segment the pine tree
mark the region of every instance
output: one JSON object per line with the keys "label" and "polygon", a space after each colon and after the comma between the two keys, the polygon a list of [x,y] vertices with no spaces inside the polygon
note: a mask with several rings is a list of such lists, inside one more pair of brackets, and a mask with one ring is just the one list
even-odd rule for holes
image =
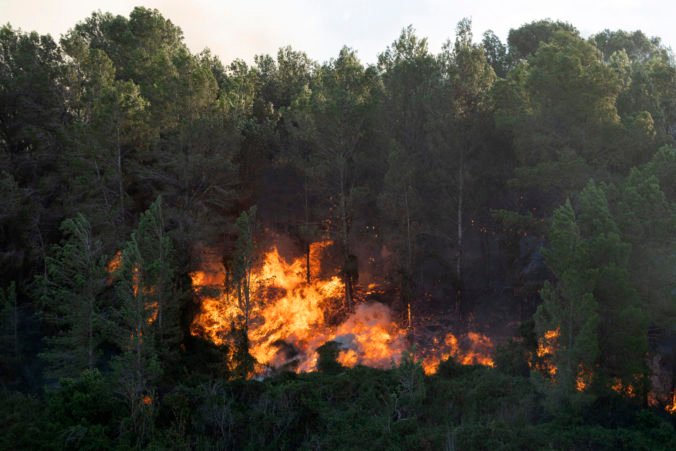
{"label": "pine tree", "polygon": [[106,283],[106,260],[101,252],[101,242],[93,234],[88,220],[81,214],[74,218],[65,220],[61,227],[65,237],[62,243],[54,247],[46,262],[47,275],[37,279],[40,290],[44,319],[50,328],[51,335],[46,338],[47,350],[40,356],[47,362],[50,374],[55,377],[76,376],[86,369],[94,369],[98,363],[100,351],[99,347],[107,335],[107,323],[101,304],[101,295]]}
{"label": "pine tree", "polygon": [[119,318],[116,341],[122,353],[113,360],[113,367],[119,389],[129,408],[133,431],[139,435],[141,442],[147,433],[149,406],[151,406],[155,395],[155,386],[161,374],[161,369],[155,343],[155,329],[153,325],[157,311],[148,297],[148,291],[141,278],[141,269],[142,259],[136,233],[133,231],[131,239],[125,246],[122,252],[121,263],[116,275],[117,279],[116,292],[120,303]]}
{"label": "pine tree", "polygon": [[439,85],[434,104],[434,122],[432,135],[434,156],[427,170],[430,178],[443,192],[441,210],[447,212],[440,222],[444,225],[451,223],[454,230],[447,226],[441,232],[449,237],[455,248],[454,269],[451,277],[454,282],[456,294],[456,310],[461,307],[464,288],[464,245],[469,199],[467,185],[474,167],[478,164],[483,145],[482,119],[488,107],[488,93],[496,78],[481,46],[473,43],[471,20],[465,19],[458,23],[455,42],[446,44],[442,53],[439,57],[442,81]]}
{"label": "pine tree", "polygon": [[161,198],[158,198],[142,216],[136,229],[122,251],[121,264],[118,270],[116,289],[120,304],[117,340],[122,352],[115,360],[114,365],[120,388],[129,405],[134,431],[140,434],[149,434],[148,418],[154,404],[155,388],[163,371],[161,363],[171,361],[177,350],[180,339],[179,316],[180,308],[174,286],[175,269],[172,262],[173,249],[170,238],[166,234],[163,220]]}
{"label": "pine tree", "polygon": [[556,379],[556,393],[568,398],[575,393],[577,374],[582,371],[594,368],[599,354],[599,346],[597,333],[598,321],[598,304],[593,294],[593,281],[589,272],[581,263],[586,258],[584,245],[571,203],[569,201],[554,212],[550,234],[550,242],[545,254],[547,262],[557,278],[557,284],[546,283],[541,292],[543,301],[535,315],[536,332],[543,337],[547,331],[557,331],[558,341],[555,345],[555,363],[557,368]]}
{"label": "pine tree", "polygon": [[248,332],[251,311],[253,306],[252,293],[252,282],[251,278],[254,262],[254,237],[256,218],[256,208],[255,206],[246,211],[241,214],[236,221],[235,226],[238,234],[235,244],[234,254],[230,265],[233,273],[233,282],[236,287],[239,306],[244,318],[243,329]]}
{"label": "pine tree", "polygon": [[388,139],[384,155],[387,165],[378,201],[382,218],[382,232],[388,247],[393,251],[393,260],[400,283],[402,301],[408,305],[414,298],[414,263],[418,254],[418,242],[423,230],[424,213],[430,212],[422,201],[427,195],[425,179],[428,174],[424,162],[428,159],[430,143],[429,137],[431,101],[440,76],[437,61],[429,51],[426,39],[417,37],[410,25],[402,31],[399,37],[378,57],[378,65],[382,73],[384,88],[378,112],[382,122],[381,127]]}
{"label": "pine tree", "polygon": [[541,293],[543,301],[535,316],[536,330],[541,337],[548,331],[557,330],[558,334],[554,357],[558,371],[556,375],[556,391],[569,400],[576,391],[585,391],[590,382],[594,388],[591,393],[599,393],[618,383],[625,387],[631,386],[636,394],[645,395],[647,388],[647,371],[645,359],[647,351],[647,316],[642,309],[639,294],[633,285],[629,270],[630,245],[622,241],[615,219],[610,210],[604,187],[590,181],[579,196],[577,216],[569,200],[555,211],[549,235],[549,243],[544,252],[546,262],[556,277],[556,284],[546,283]]}

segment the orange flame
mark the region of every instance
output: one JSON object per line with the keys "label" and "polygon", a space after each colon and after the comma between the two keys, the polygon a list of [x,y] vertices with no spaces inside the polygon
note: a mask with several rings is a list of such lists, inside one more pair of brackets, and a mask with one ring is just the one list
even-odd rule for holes
{"label": "orange flame", "polygon": [[676,391],[674,391],[671,397],[671,401],[665,408],[666,411],[671,414],[676,414]]}
{"label": "orange flame", "polygon": [[[342,322],[335,322],[341,313],[345,286],[339,276],[322,278],[319,271],[323,251],[331,245],[331,240],[312,244],[310,250],[310,263],[313,270],[311,283],[307,283],[305,258],[299,257],[287,263],[275,246],[263,255],[262,263],[251,274],[251,305],[248,333],[250,353],[261,366],[256,372],[261,375],[269,368],[287,367],[300,371],[316,370],[317,362],[316,348],[329,341],[334,341],[341,345],[337,361],[345,367],[352,367],[358,364],[381,368],[386,368],[399,362],[402,354],[409,346],[406,327],[402,327],[392,319],[389,307],[377,302],[360,303]],[[216,255],[205,252],[200,270],[191,273],[192,286],[201,303],[201,310],[195,317],[191,326],[191,334],[206,338],[219,345],[232,343],[231,338],[234,327],[242,327],[245,313],[238,302],[235,290],[226,287],[226,271]],[[464,364],[494,365],[490,355],[492,344],[489,338],[477,333],[471,332],[463,337],[464,352],[458,346],[446,345],[448,357],[452,356]],[[379,292],[376,284],[369,284],[367,292]],[[452,340],[453,334],[448,334],[446,341]]]}
{"label": "orange flame", "polygon": [[[493,348],[491,340],[485,335],[475,332],[469,332],[459,340],[453,333],[448,333],[445,338],[443,344],[435,343],[435,354],[429,355],[424,358],[422,364],[424,372],[428,375],[436,373],[441,362],[452,358],[459,363],[463,365],[481,365],[491,367],[495,366],[494,362],[490,354]],[[464,349],[460,344],[464,344]]]}
{"label": "orange flame", "polygon": [[593,376],[593,372],[587,369],[582,365],[580,363],[576,377],[576,390],[579,392],[584,392],[591,384]]}
{"label": "orange flame", "polygon": [[121,266],[122,260],[122,254],[119,249],[109,261],[106,266],[106,270],[108,274],[107,282],[109,285],[113,282],[115,275]]}
{"label": "orange flame", "polygon": [[[158,309],[159,305],[157,300],[152,300],[152,297],[155,296],[155,287],[151,286],[147,286],[141,290],[144,296],[148,299],[146,302],[146,308],[149,312],[146,320],[147,324],[151,325],[156,321],[158,314]],[[122,263],[122,253],[119,249],[106,265],[106,270],[108,274],[108,284],[112,284],[116,277],[116,273],[120,270]],[[139,288],[141,284],[141,274],[138,266],[134,265],[132,269],[132,292],[136,298],[139,294]]]}
{"label": "orange flame", "polygon": [[560,328],[558,327],[555,329],[549,330],[544,333],[544,336],[538,339],[538,344],[535,355],[543,361],[540,363],[531,363],[531,367],[549,375],[550,378],[554,378],[558,372],[558,368],[553,361],[553,357],[558,347],[558,341],[560,334]]}
{"label": "orange flame", "polygon": [[[252,306],[249,330],[250,353],[260,364],[271,367],[292,364],[301,372],[316,369],[315,349],[328,341],[337,341],[342,347],[337,360],[345,366],[353,366],[357,364],[384,367],[397,360],[406,346],[404,334],[390,318],[389,309],[381,304],[362,304],[342,323],[336,326],[329,324],[329,314],[340,307],[345,285],[337,275],[324,280],[318,276],[321,252],[331,244],[330,240],[313,244],[310,253],[311,267],[315,268],[312,282],[307,284],[304,258],[297,258],[288,264],[275,247],[265,254],[261,267],[252,273]],[[225,344],[234,325],[240,323],[244,313],[237,302],[236,296],[224,287],[225,269],[213,256],[205,259],[203,269],[191,274],[193,288],[201,299],[201,311],[196,317],[191,328],[192,334],[204,336],[218,344]]]}

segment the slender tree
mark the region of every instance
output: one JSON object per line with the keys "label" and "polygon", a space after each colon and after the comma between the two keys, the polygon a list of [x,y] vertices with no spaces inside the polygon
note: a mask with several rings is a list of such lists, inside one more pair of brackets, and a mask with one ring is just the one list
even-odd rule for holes
{"label": "slender tree", "polygon": [[59,377],[64,376],[77,376],[82,370],[95,368],[99,362],[101,343],[107,338],[109,327],[102,308],[102,293],[106,284],[106,260],[102,253],[102,244],[93,234],[90,224],[84,216],[79,215],[74,218],[65,220],[61,226],[65,237],[61,244],[54,246],[47,260],[47,275],[38,279],[44,318],[51,329],[51,333],[46,340],[48,349],[40,355],[47,362],[51,375]]}

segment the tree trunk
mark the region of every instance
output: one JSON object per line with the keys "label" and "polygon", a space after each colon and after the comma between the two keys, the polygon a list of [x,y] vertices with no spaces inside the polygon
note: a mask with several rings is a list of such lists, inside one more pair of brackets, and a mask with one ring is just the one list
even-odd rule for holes
{"label": "tree trunk", "polygon": [[306,283],[309,285],[311,282],[311,247],[310,242],[306,240],[305,246],[306,266]]}
{"label": "tree trunk", "polygon": [[309,204],[308,185],[307,174],[305,174],[304,189],[305,229],[304,234],[306,261],[306,280],[307,284],[311,284],[311,267],[310,242],[309,233],[310,228],[309,219]]}
{"label": "tree trunk", "polygon": [[463,254],[463,223],[464,169],[464,153],[461,149],[460,158],[460,162],[458,170],[458,186],[457,209],[457,249],[456,272],[456,312],[459,312],[463,299],[463,276],[462,272]]}
{"label": "tree trunk", "polygon": [[349,239],[349,229],[347,207],[347,202],[345,174],[345,161],[341,161],[339,172],[340,178],[340,202],[342,233],[342,245],[344,252],[344,271],[343,271],[345,287],[345,300],[346,308],[351,309],[353,302],[353,294],[352,279],[347,269],[350,254]]}
{"label": "tree trunk", "polygon": [[245,326],[248,334],[250,315],[251,302],[250,295],[250,270],[246,269],[245,280],[244,292],[245,302]]}
{"label": "tree trunk", "polygon": [[119,124],[116,128],[116,139],[117,159],[118,185],[120,209],[120,215],[119,220],[121,225],[124,225],[124,190],[123,183],[122,160],[122,154],[120,140],[120,135]]}
{"label": "tree trunk", "polygon": [[99,184],[106,208],[106,213],[111,211],[110,203],[108,199],[108,195],[107,190],[104,183],[98,163],[96,159],[94,159],[94,164]]}
{"label": "tree trunk", "polygon": [[19,325],[18,305],[16,292],[14,292],[13,301],[13,338],[14,356],[17,362],[19,358],[19,342],[18,323]]}
{"label": "tree trunk", "polygon": [[94,258],[90,235],[85,233],[82,237],[86,256],[85,254],[88,275],[85,293],[87,304],[87,368],[91,371],[94,367],[94,309],[95,305],[94,284],[95,278],[92,270],[96,264]]}
{"label": "tree trunk", "polygon": [[156,281],[157,299],[157,329],[159,333],[159,341],[162,342],[163,333],[163,316],[165,299],[164,298],[165,280],[166,274],[164,248],[164,232],[162,211],[161,204],[161,199],[158,210],[159,222],[158,226],[159,246],[159,254],[160,268],[161,268],[158,280]]}
{"label": "tree trunk", "polygon": [[407,264],[406,270],[409,275],[411,270],[412,264],[412,250],[411,233],[410,214],[408,198],[408,185],[405,190],[404,198],[405,202],[406,228],[407,257],[406,265]]}

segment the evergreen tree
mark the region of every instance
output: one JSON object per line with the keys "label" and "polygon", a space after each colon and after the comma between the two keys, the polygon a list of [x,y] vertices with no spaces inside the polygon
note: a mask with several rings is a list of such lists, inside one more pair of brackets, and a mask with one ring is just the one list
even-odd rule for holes
{"label": "evergreen tree", "polygon": [[254,238],[256,223],[256,208],[255,206],[246,211],[241,213],[235,224],[237,235],[234,252],[230,266],[233,272],[232,281],[236,287],[238,303],[244,319],[243,330],[248,333],[250,319],[253,306],[253,290],[251,278],[255,260],[255,249]]}
{"label": "evergreen tree", "polygon": [[90,224],[84,216],[79,215],[74,218],[65,220],[61,226],[65,237],[61,244],[54,246],[46,261],[47,271],[46,277],[38,277],[40,298],[45,322],[50,326],[50,335],[46,340],[48,349],[40,356],[47,362],[50,374],[55,377],[73,377],[79,375],[84,369],[94,369],[99,362],[101,345],[108,335],[108,323],[102,307],[102,293],[106,285],[106,260],[102,253],[102,244],[93,234]]}
{"label": "evergreen tree", "polygon": [[558,338],[555,348],[556,379],[555,392],[558,398],[568,399],[574,395],[578,373],[591,370],[595,368],[599,353],[598,331],[599,313],[598,303],[593,294],[593,275],[584,264],[584,259],[588,257],[571,202],[568,202],[554,212],[550,233],[550,242],[545,255],[549,266],[557,277],[557,284],[546,283],[541,293],[543,301],[535,315],[536,332],[542,337],[549,331],[554,331]]}
{"label": "evergreen tree", "polygon": [[454,252],[452,280],[454,280],[456,308],[460,309],[464,289],[463,260],[465,248],[464,241],[468,207],[468,182],[475,165],[479,162],[485,146],[481,128],[488,105],[488,94],[495,80],[495,73],[490,65],[482,48],[473,42],[471,21],[465,19],[458,23],[454,45],[448,42],[439,58],[443,77],[436,96],[435,113],[435,122],[431,134],[434,142],[433,157],[428,173],[436,186],[441,189],[443,193],[441,210],[451,217],[441,217],[440,224],[452,223],[455,230],[451,231],[442,225],[441,232],[453,237]]}
{"label": "evergreen tree", "polygon": [[537,333],[542,337],[546,331],[559,330],[555,361],[559,369],[557,380],[560,388],[570,395],[574,388],[583,391],[579,381],[588,386],[590,378],[596,394],[619,382],[625,387],[631,385],[637,394],[645,395],[647,388],[647,370],[645,358],[648,349],[647,336],[647,316],[641,308],[639,293],[633,285],[629,271],[630,245],[622,241],[619,229],[611,213],[604,189],[591,181],[580,194],[577,216],[569,202],[555,211],[545,256],[548,265],[557,278],[556,285],[546,284],[542,291],[543,302],[535,317]]}
{"label": "evergreen tree", "polygon": [[172,262],[173,250],[171,241],[166,233],[162,210],[162,201],[159,197],[142,216],[136,229],[122,251],[121,262],[117,275],[116,291],[120,305],[117,342],[122,352],[115,359],[114,365],[120,389],[129,406],[134,431],[140,434],[148,434],[147,426],[148,414],[152,412],[156,386],[163,371],[162,364],[170,365],[177,352],[180,339],[180,311],[179,298],[175,290],[175,268]]}
{"label": "evergreen tree", "polygon": [[422,201],[428,194],[425,176],[427,169],[423,164],[430,157],[430,141],[428,135],[431,119],[431,104],[440,75],[438,63],[428,49],[427,41],[415,35],[413,28],[409,26],[402,31],[398,39],[389,46],[379,57],[378,63],[382,76],[384,88],[383,97],[377,110],[382,121],[380,128],[388,139],[385,157],[387,164],[378,201],[382,217],[382,231],[388,248],[392,250],[394,266],[401,290],[402,301],[408,305],[414,298],[414,266],[420,253],[418,241],[424,230],[423,225],[431,209],[425,209]]}
{"label": "evergreen tree", "polygon": [[364,193],[358,177],[361,153],[365,151],[361,144],[367,114],[372,106],[372,94],[375,82],[375,73],[364,68],[352,50],[344,47],[340,52],[339,57],[319,69],[310,101],[310,114],[305,116],[307,121],[300,126],[307,128],[317,150],[315,155],[314,173],[323,202],[324,217],[331,220],[330,231],[339,245],[343,254],[343,276],[345,283],[345,308],[353,308],[353,285],[357,282],[358,272],[356,258],[352,253],[352,225],[357,204],[363,197]]}
{"label": "evergreen tree", "polygon": [[0,26],[0,198],[0,266],[0,278],[4,287],[13,279],[21,286],[37,273],[44,273],[44,264],[49,245],[58,239],[58,227],[64,216],[59,198],[63,192],[63,182],[56,169],[61,159],[66,143],[65,137],[70,115],[65,102],[64,64],[62,51],[50,36],[14,30],[9,24]]}

